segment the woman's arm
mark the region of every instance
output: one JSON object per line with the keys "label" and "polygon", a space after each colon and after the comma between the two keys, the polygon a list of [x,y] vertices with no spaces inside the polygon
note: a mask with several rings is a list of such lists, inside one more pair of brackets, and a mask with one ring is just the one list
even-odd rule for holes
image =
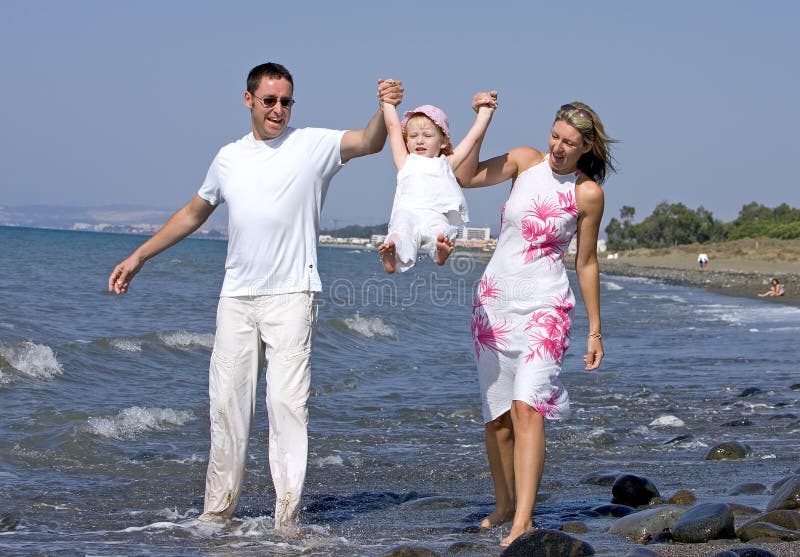
{"label": "woman's arm", "polygon": [[602,331],[600,311],[599,278],[599,265],[597,257],[597,240],[604,207],[604,192],[596,182],[586,179],[576,185],[576,199],[579,212],[577,227],[577,248],[575,267],[589,325],[589,334],[587,352],[584,358],[586,370],[598,369],[604,355],[602,342],[600,335]]}

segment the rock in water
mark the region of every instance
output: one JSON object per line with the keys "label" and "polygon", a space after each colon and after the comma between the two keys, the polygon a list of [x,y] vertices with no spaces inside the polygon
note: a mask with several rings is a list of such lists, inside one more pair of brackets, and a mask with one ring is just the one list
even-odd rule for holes
{"label": "rock in water", "polygon": [[770,500],[767,505],[767,511],[783,509],[800,509],[800,476],[796,476],[783,483]]}
{"label": "rock in water", "polygon": [[[792,530],[800,530],[800,511],[788,510],[776,510],[761,514],[741,524],[740,529],[757,522],[763,522],[772,524]],[[740,538],[738,530],[736,536]]]}
{"label": "rock in water", "polygon": [[672,530],[675,541],[683,543],[704,543],[710,540],[723,538],[730,539],[735,537],[734,516],[729,506],[721,503],[701,503],[689,509],[678,519]]}
{"label": "rock in water", "polygon": [[685,512],[684,508],[677,506],[664,506],[638,512],[621,518],[614,522],[608,531],[611,534],[621,535],[640,543],[648,541],[666,529],[671,529],[681,515]]}
{"label": "rock in water", "polygon": [[10,531],[15,529],[19,522],[19,517],[11,513],[5,513],[0,516],[0,532]]}
{"label": "rock in water", "polygon": [[612,503],[626,505],[635,507],[648,504],[654,497],[660,497],[660,493],[652,481],[647,478],[629,474],[624,474],[616,479],[612,487]]}
{"label": "rock in water", "polygon": [[750,452],[750,447],[739,442],[724,442],[716,445],[710,448],[705,457],[705,460],[715,460],[738,459],[745,458]]}
{"label": "rock in water", "polygon": [[737,532],[738,537],[743,541],[748,541],[759,538],[773,538],[791,542],[800,541],[800,531],[788,529],[777,525],[765,522],[754,522],[740,528]]}
{"label": "rock in water", "polygon": [[595,551],[591,545],[578,539],[559,531],[542,529],[538,529],[522,535],[509,545],[502,553],[500,557],[581,557],[594,555]]}

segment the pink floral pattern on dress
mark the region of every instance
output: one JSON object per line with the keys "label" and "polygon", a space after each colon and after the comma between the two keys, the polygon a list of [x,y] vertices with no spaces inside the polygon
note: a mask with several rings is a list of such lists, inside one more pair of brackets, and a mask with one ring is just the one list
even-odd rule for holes
{"label": "pink floral pattern on dress", "polygon": [[473,304],[473,307],[480,305],[485,301],[490,299],[494,300],[498,300],[500,296],[500,290],[496,282],[494,275],[484,275],[479,282],[477,295]]}
{"label": "pink floral pattern on dress", "polygon": [[546,418],[553,419],[559,419],[562,415],[562,409],[560,403],[560,398],[562,397],[564,389],[560,386],[552,391],[548,399],[544,400],[534,397],[531,406],[540,414]]}
{"label": "pink floral pattern on dress", "polygon": [[505,337],[511,332],[511,328],[507,326],[506,322],[498,323],[492,323],[483,309],[482,305],[478,304],[473,310],[471,330],[475,348],[476,357],[479,361],[482,350],[490,350],[496,352],[507,350],[509,346]]}
{"label": "pink floral pattern on dress", "polygon": [[558,201],[561,210],[564,216],[569,217],[577,216],[578,212],[577,204],[572,191],[571,190],[566,192],[558,192]]}
{"label": "pink floral pattern on dress", "polygon": [[530,342],[525,362],[529,362],[534,359],[549,359],[560,364],[563,355],[569,344],[569,332],[571,324],[569,315],[557,308],[550,310],[534,311],[524,329],[528,332]]}
{"label": "pink floral pattern on dress", "polygon": [[557,262],[566,250],[570,240],[562,237],[559,232],[562,223],[573,218],[577,215],[577,207],[572,191],[566,192],[557,192],[557,200],[551,197],[544,197],[538,196],[532,200],[532,207],[522,219],[521,226],[522,236],[528,244],[524,252],[523,263],[530,263],[544,256],[552,264]]}

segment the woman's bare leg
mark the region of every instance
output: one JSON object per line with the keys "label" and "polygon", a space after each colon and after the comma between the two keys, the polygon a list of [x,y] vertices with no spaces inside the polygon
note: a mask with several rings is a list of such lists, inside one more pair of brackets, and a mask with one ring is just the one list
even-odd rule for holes
{"label": "woman's bare leg", "polygon": [[496,502],[494,511],[480,522],[480,528],[488,528],[496,526],[511,520],[514,514],[514,481],[514,432],[510,412],[507,412],[496,419],[485,424],[485,442],[490,471],[492,476]]}
{"label": "woman's bare leg", "polygon": [[542,476],[545,458],[545,440],[544,417],[528,404],[518,400],[513,400],[510,414],[513,425],[514,437],[514,468],[516,472],[514,477],[516,497],[516,507],[510,533],[500,545],[507,546],[517,538],[532,528],[532,515],[538,490]]}

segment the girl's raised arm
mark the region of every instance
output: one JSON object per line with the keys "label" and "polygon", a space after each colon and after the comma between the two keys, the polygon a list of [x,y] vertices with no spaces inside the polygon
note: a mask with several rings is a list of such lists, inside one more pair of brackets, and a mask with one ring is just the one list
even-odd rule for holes
{"label": "girl's raised arm", "polygon": [[395,106],[386,102],[382,102],[381,107],[392,153],[393,159],[398,170],[402,168],[405,163],[408,153],[403,135],[399,117]]}
{"label": "girl's raised arm", "polygon": [[477,113],[475,121],[473,125],[469,131],[459,144],[455,147],[452,155],[448,156],[448,161],[455,172],[471,152],[482,139],[492,118],[493,113],[497,106],[497,91],[492,91],[486,93],[476,94],[473,100],[473,104],[477,104]]}

